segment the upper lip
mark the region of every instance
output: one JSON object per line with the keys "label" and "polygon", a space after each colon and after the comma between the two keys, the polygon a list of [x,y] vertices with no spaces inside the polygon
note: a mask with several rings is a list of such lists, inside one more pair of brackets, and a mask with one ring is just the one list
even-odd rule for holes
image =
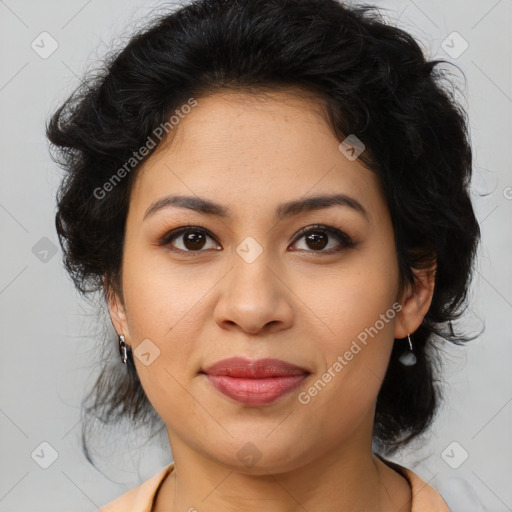
{"label": "upper lip", "polygon": [[214,376],[226,376],[242,378],[258,378],[281,377],[296,375],[301,375],[310,373],[306,369],[279,359],[266,358],[254,360],[238,357],[235,357],[222,360],[202,370],[203,373]]}

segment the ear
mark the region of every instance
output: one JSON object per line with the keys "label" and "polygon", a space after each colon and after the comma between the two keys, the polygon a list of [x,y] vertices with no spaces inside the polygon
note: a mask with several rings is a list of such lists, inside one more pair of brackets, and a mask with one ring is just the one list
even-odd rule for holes
{"label": "ear", "polygon": [[412,333],[418,329],[427,313],[432,301],[434,290],[436,267],[435,262],[430,269],[413,270],[414,276],[414,283],[409,283],[405,288],[399,300],[402,307],[397,316],[394,335],[395,339],[401,339]]}
{"label": "ear", "polygon": [[115,291],[114,287],[104,276],[103,281],[104,293],[107,303],[112,324],[118,335],[124,334],[128,342],[130,336],[124,302],[122,297],[119,292]]}

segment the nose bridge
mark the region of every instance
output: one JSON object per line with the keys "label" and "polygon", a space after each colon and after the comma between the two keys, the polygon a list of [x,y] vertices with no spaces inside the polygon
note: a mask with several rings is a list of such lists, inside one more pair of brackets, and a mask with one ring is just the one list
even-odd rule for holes
{"label": "nose bridge", "polygon": [[265,249],[255,238],[248,236],[235,248],[231,268],[228,279],[217,304],[215,316],[218,323],[238,324],[245,331],[255,333],[270,322],[283,325],[290,323],[292,316],[292,308],[284,286],[278,276],[271,253]]}
{"label": "nose bridge", "polygon": [[248,299],[253,300],[259,298],[264,301],[274,300],[279,291],[279,286],[276,280],[275,271],[271,270],[272,260],[272,256],[269,250],[265,248],[252,236],[247,236],[235,249],[235,254],[233,260],[233,264],[232,285]]}

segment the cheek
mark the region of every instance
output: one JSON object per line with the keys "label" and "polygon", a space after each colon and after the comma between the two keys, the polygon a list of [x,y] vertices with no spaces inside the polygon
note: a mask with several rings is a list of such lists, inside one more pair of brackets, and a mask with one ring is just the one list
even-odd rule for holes
{"label": "cheek", "polygon": [[316,345],[322,356],[323,366],[320,377],[329,382],[324,386],[320,382],[316,387],[319,395],[313,401],[320,405],[329,407],[338,422],[346,418],[346,410],[351,410],[353,420],[372,405],[375,400],[386,371],[394,340],[394,326],[397,314],[401,307],[397,301],[398,277],[398,269],[394,248],[385,246],[385,249],[368,251],[344,271],[330,277],[327,295],[315,295],[316,303],[311,303],[311,309],[322,311],[321,316],[329,328],[321,329],[325,334],[316,338]]}
{"label": "cheek", "polygon": [[393,328],[396,311],[384,295],[379,301],[372,293],[372,299],[346,308],[337,317],[338,321],[334,325],[335,335],[318,339],[317,350],[322,354],[323,366],[298,399],[304,408],[301,416],[310,418],[311,428],[324,433],[322,444],[327,448],[333,439],[341,440],[352,434],[363,421],[370,425],[374,406],[384,377],[386,372],[393,343]]}
{"label": "cheek", "polygon": [[[182,388],[179,383],[186,382],[196,369],[194,365],[196,346],[195,340],[201,339],[200,333],[204,320],[199,318],[202,300],[210,286],[204,282],[195,282],[184,272],[177,272],[169,265],[155,264],[150,257],[127,252],[124,263],[124,276],[123,287],[130,335],[134,353],[134,359],[139,377],[149,399],[159,414],[165,416],[165,410],[173,403],[183,396]],[[139,357],[145,352],[149,352],[149,357]]]}
{"label": "cheek", "polygon": [[200,325],[199,316],[202,302],[215,282],[211,273],[207,274],[198,268],[183,269],[178,265],[169,263],[163,251],[132,250],[126,252],[123,270],[125,277],[123,283],[131,333],[135,343],[140,339],[149,338],[172,343],[172,338],[179,338],[178,333],[186,331],[188,334],[182,340],[192,339],[189,333]]}
{"label": "cheek", "polygon": [[[325,334],[321,338],[325,344],[322,351],[332,359],[347,350],[352,340],[359,339],[364,342],[365,334],[370,328],[376,339],[392,339],[393,326],[396,315],[396,309],[401,307],[396,303],[398,287],[398,268],[394,249],[381,250],[377,247],[372,247],[358,253],[354,253],[344,266],[326,275],[319,269],[316,274],[310,273],[301,296],[305,296],[308,288],[315,291],[309,294],[307,304],[318,317],[324,320],[322,330]],[[379,333],[374,331],[375,325]]]}

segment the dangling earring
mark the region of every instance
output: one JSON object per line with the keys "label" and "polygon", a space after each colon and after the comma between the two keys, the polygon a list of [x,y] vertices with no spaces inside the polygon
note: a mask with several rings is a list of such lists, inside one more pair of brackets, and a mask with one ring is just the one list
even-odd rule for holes
{"label": "dangling earring", "polygon": [[125,338],[124,335],[120,335],[119,338],[119,349],[122,361],[125,364],[127,364],[128,356],[128,352],[131,351],[131,347],[125,342]]}
{"label": "dangling earring", "polygon": [[410,352],[404,352],[399,358],[400,363],[404,365],[405,366],[412,366],[416,364],[417,360],[416,356],[413,351],[412,343],[410,338],[410,334],[407,335],[407,336],[410,348]]}

